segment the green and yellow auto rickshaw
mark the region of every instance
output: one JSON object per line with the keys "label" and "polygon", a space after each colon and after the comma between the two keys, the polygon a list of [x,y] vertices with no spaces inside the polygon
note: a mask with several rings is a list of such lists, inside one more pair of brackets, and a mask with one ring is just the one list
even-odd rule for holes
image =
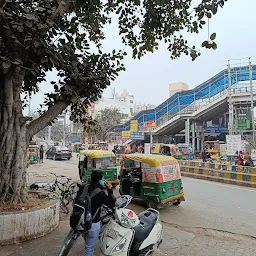
{"label": "green and yellow auto rickshaw", "polygon": [[182,153],[180,151],[178,146],[174,144],[166,144],[160,143],[156,143],[152,145],[152,154],[156,154],[172,156],[176,159],[182,159]]}
{"label": "green and yellow auto rickshaw", "polygon": [[139,198],[147,202],[147,207],[158,209],[156,208],[162,207],[168,204],[179,205],[181,201],[185,201],[179,163],[175,158],[163,155],[143,154],[128,154],[123,156],[121,163],[120,178],[120,194],[123,195],[128,194],[135,198]]}
{"label": "green and yellow auto rickshaw", "polygon": [[79,159],[79,174],[81,181],[85,182],[89,182],[90,181],[91,173],[92,171],[99,170],[104,172],[104,180],[105,180],[112,184],[112,187],[116,187],[119,183],[118,177],[117,176],[117,172],[116,157],[114,153],[110,151],[100,150],[85,150],[80,152]]}
{"label": "green and yellow auto rickshaw", "polygon": [[29,149],[28,147],[29,153],[29,157],[30,163],[38,163],[39,161],[39,146],[37,145],[29,145]]}

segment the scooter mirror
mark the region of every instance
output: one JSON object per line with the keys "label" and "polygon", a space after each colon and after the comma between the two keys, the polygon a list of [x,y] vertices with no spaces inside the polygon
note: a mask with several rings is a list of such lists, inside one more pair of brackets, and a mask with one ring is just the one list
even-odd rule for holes
{"label": "scooter mirror", "polygon": [[127,205],[127,200],[125,198],[121,197],[117,199],[116,202],[116,207],[119,208],[125,208]]}
{"label": "scooter mirror", "polygon": [[116,208],[126,208],[127,204],[128,206],[131,201],[132,197],[129,195],[124,195],[122,196],[116,200]]}

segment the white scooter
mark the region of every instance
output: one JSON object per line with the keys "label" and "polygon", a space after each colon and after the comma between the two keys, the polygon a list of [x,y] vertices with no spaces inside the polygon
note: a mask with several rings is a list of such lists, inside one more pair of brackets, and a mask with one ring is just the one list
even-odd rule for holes
{"label": "white scooter", "polygon": [[159,216],[159,212],[150,208],[142,212],[137,216],[133,211],[125,208],[131,203],[132,196],[125,195],[116,200],[116,210],[104,209],[109,212],[105,215],[109,217],[102,220],[104,224],[100,233],[100,247],[102,255],[131,256],[140,256],[153,255],[153,253],[160,245],[162,241],[162,225]]}

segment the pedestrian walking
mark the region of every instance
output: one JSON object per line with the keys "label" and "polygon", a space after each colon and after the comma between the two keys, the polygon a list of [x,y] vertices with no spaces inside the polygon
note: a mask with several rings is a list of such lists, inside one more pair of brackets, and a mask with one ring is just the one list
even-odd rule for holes
{"label": "pedestrian walking", "polygon": [[244,161],[245,161],[243,152],[241,151],[243,150],[239,151],[238,158],[238,165],[243,166],[244,166]]}
{"label": "pedestrian walking", "polygon": [[43,145],[41,145],[39,151],[39,162],[43,163],[44,150]]}
{"label": "pedestrian walking", "polygon": [[202,160],[205,164],[207,156],[205,149],[203,149],[202,154]]}
{"label": "pedestrian walking", "polygon": [[253,164],[252,158],[250,154],[248,153],[250,152],[246,152],[245,156],[244,154],[245,166],[252,166]]}

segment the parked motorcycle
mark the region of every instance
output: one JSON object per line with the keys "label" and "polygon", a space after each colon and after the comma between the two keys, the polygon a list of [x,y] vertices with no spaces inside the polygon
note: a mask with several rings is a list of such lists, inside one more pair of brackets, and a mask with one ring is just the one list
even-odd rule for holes
{"label": "parked motorcycle", "polygon": [[[112,211],[112,217],[105,222],[103,217],[103,224],[104,224],[100,233],[100,243],[101,255],[132,256],[140,256],[153,255],[153,253],[160,245],[162,241],[162,225],[159,217],[159,213],[157,210],[150,208],[142,212],[137,217],[136,213],[131,210],[126,208],[131,201],[132,197],[127,195],[122,195],[116,202],[116,206],[115,211]],[[107,212],[106,216],[111,216],[111,212]]]}
{"label": "parked motorcycle", "polygon": [[[160,220],[158,211],[150,208],[142,212],[138,216],[131,210],[126,208],[131,201],[132,197],[129,195],[124,195],[116,200],[116,205],[114,209],[110,209],[103,205],[101,213],[102,227],[99,237],[99,243],[101,251],[101,256],[107,256],[111,255],[120,256],[146,256],[153,255],[153,252],[159,247],[162,242],[162,225]],[[75,229],[71,229],[65,240],[60,252],[58,256],[66,256],[75,244],[80,235],[84,234],[83,228],[85,223],[82,218]]]}

